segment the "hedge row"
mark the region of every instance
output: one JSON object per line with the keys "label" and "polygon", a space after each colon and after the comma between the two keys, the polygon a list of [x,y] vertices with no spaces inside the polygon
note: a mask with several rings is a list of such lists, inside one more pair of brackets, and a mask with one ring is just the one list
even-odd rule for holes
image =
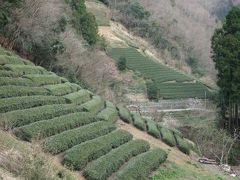
{"label": "hedge row", "polygon": [[160,133],[158,129],[157,124],[154,120],[149,119],[145,119],[146,124],[147,128],[147,132],[151,135],[157,138],[160,138]]}
{"label": "hedge row", "polygon": [[166,128],[163,127],[161,128],[160,129],[161,136],[163,141],[170,146],[176,146],[176,143],[175,138],[173,132]]}
{"label": "hedge row", "polygon": [[81,87],[76,84],[70,83],[66,82],[68,83],[57,84],[53,85],[47,85],[43,87],[49,91],[51,95],[61,96],[64,95],[77,91],[81,89]]}
{"label": "hedge row", "polygon": [[112,102],[108,101],[105,102],[105,107],[108,108],[116,109],[116,107]]}
{"label": "hedge row", "polygon": [[64,160],[64,164],[77,170],[81,170],[82,169],[87,165],[87,163],[100,157],[106,154],[112,150],[114,148],[116,148],[129,141],[132,139],[132,135],[126,131],[122,130],[117,130],[113,132],[101,137],[92,140],[76,146],[69,150],[65,152]]}
{"label": "hedge row", "polygon": [[65,99],[63,97],[51,96],[42,96],[38,95],[40,96],[30,96],[16,97],[0,99],[0,113],[22,109],[25,109],[38,106],[54,104],[62,104],[66,103]]}
{"label": "hedge row", "polygon": [[63,115],[75,112],[81,111],[81,107],[70,104],[58,104],[56,105],[49,105],[31,108],[30,109],[18,110],[6,113],[1,115],[2,116],[0,119],[3,121],[0,121],[2,125],[3,126],[7,129],[23,126],[32,123],[43,120],[49,119]]}
{"label": "hedge row", "polygon": [[18,65],[8,64],[3,66],[5,70],[10,71],[11,71],[18,74],[18,76],[21,76],[27,74],[46,74],[49,72],[43,68],[39,66],[25,65]]}
{"label": "hedge row", "polygon": [[144,153],[130,160],[128,164],[121,170],[119,171],[113,179],[116,180],[138,180],[148,179],[149,174],[153,171],[157,169],[160,165],[162,163],[166,161],[167,157],[167,156],[166,152],[160,149],[155,149]]}
{"label": "hedge row", "polygon": [[36,86],[47,85],[54,84],[58,84],[62,83],[62,79],[58,76],[54,75],[46,75],[32,74],[28,74],[30,75],[25,75],[22,77],[29,79],[33,81],[33,82]]}
{"label": "hedge row", "polygon": [[91,98],[91,97],[88,91],[83,89],[82,90],[69,94],[65,95],[64,97],[67,101],[69,103],[81,104],[86,102],[90,100]]}
{"label": "hedge row", "polygon": [[87,102],[82,105],[84,111],[93,113],[94,114],[98,113],[100,111],[104,108],[105,104],[104,100],[99,96],[93,96],[92,100],[91,100]]}
{"label": "hedge row", "polygon": [[137,113],[133,113],[132,115],[133,119],[133,123],[135,126],[141,130],[145,130],[146,128],[146,126],[143,118]]}
{"label": "hedge row", "polygon": [[178,130],[174,128],[167,128],[175,134],[173,135],[181,136],[179,137],[183,138],[183,134]]}
{"label": "hedge row", "polygon": [[43,149],[48,152],[55,154],[62,152],[74,146],[84,142],[98,137],[107,134],[117,128],[111,123],[109,123],[102,121],[99,122],[96,122],[79,128],[63,132],[59,134],[50,137],[45,140],[43,144]]}
{"label": "hedge row", "polygon": [[184,153],[188,155],[190,154],[191,147],[189,143],[181,137],[177,135],[175,135],[176,140],[178,149]]}
{"label": "hedge row", "polygon": [[32,86],[34,85],[32,81],[30,79],[22,78],[16,78],[4,77],[0,77],[0,86],[12,85],[21,86]]}
{"label": "hedge row", "polygon": [[103,109],[100,113],[98,113],[96,117],[99,119],[110,122],[116,122],[118,118],[118,114],[117,110],[110,107],[111,108],[107,108]]}
{"label": "hedge row", "polygon": [[35,65],[29,61],[26,60],[19,57],[13,56],[4,55],[0,55],[0,65],[10,64],[14,64],[25,65],[23,64],[28,65]]}
{"label": "hedge row", "polygon": [[117,108],[118,109],[120,118],[124,121],[128,123],[132,123],[132,119],[130,111],[128,109],[121,105],[118,105]]}
{"label": "hedge row", "polygon": [[150,148],[149,143],[143,140],[135,140],[127,143],[113,150],[109,153],[106,155],[101,157],[92,163],[85,169],[84,174],[87,180],[102,180],[106,179],[119,169],[121,166],[131,158],[149,150]]}
{"label": "hedge row", "polygon": [[0,86],[0,98],[5,98],[21,96],[25,96],[40,95],[47,95],[50,93],[47,90],[41,87],[33,87],[19,86],[15,86],[12,85],[8,86]]}
{"label": "hedge row", "polygon": [[32,139],[40,139],[55,135],[64,131],[78,127],[95,122],[98,120],[91,115],[91,114],[84,112],[77,112],[79,113],[74,113],[62,116],[47,120],[40,121],[15,129],[14,132],[17,136],[24,140],[30,141]]}
{"label": "hedge row", "polygon": [[2,70],[0,70],[0,77],[18,77],[19,76],[18,73],[10,71]]}

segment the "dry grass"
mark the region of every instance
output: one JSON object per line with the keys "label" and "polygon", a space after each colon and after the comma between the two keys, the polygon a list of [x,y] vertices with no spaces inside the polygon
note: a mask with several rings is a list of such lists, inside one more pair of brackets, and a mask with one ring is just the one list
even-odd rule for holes
{"label": "dry grass", "polygon": [[[215,29],[219,26],[216,21],[216,17],[212,15],[212,11],[218,4],[225,0],[212,0],[214,1],[202,0],[174,0],[170,1],[160,0],[154,0],[150,1],[146,0],[139,0],[147,9],[153,13],[153,19],[160,23],[164,30],[164,36],[168,39],[175,44],[183,44],[180,46],[192,47],[194,48],[194,52],[198,57],[200,62],[210,75],[211,74],[213,78],[215,74],[214,65],[210,57],[210,53],[211,49],[210,46],[211,42],[211,38]],[[182,49],[182,51],[186,51],[186,49]]]}

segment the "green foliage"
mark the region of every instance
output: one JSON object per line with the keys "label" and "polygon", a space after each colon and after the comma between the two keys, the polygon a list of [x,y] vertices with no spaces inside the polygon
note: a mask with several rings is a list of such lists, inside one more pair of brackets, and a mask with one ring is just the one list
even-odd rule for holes
{"label": "green foliage", "polygon": [[124,121],[128,123],[132,123],[132,119],[130,111],[128,109],[121,105],[118,105],[117,108],[118,109],[120,118]]}
{"label": "green foliage", "polygon": [[190,154],[191,147],[189,143],[181,137],[177,135],[175,135],[176,140],[177,144],[177,146],[179,149],[180,150],[184,153],[188,155]]}
{"label": "green foliage", "polygon": [[219,105],[221,109],[221,115],[224,120],[220,125],[225,128],[228,128],[229,131],[233,131],[233,129],[239,129],[239,114],[238,109],[239,111],[240,93],[240,66],[239,62],[240,44],[240,7],[237,6],[232,9],[226,17],[226,21],[222,28],[216,30],[214,34],[212,39],[213,61],[215,62],[215,66],[218,72],[218,78],[217,83],[220,89],[219,94]]}
{"label": "green foliage", "polygon": [[6,25],[10,22],[11,22],[11,17],[10,15],[11,9],[15,8],[23,1],[21,0],[7,0],[3,1],[5,2],[1,1],[0,10],[0,33],[2,33],[3,32]]}
{"label": "green foliage", "polygon": [[14,133],[19,137],[24,140],[31,141],[29,140],[36,139],[40,139],[54,135],[60,133],[64,131],[78,127],[98,121],[98,120],[91,115],[91,114],[83,112],[77,112],[79,113],[74,113],[62,116],[47,120],[40,121],[15,129],[14,128]]}
{"label": "green foliage", "polygon": [[[97,122],[75,129],[69,130],[45,139],[42,145],[43,149],[48,152],[55,154],[62,152],[68,149],[74,147],[72,146],[79,147],[75,145],[77,145],[84,142],[98,137],[106,134],[112,131],[117,128],[111,123],[103,122]],[[84,149],[87,150],[88,152],[88,149]],[[65,153],[68,154],[68,152]]]}
{"label": "green foliage", "polygon": [[[135,71],[140,73],[146,79],[151,79],[154,83],[153,87],[151,87],[151,83],[147,85],[150,95],[153,94],[153,99],[158,95],[159,98],[173,99],[178,98],[194,98],[196,97],[201,98],[205,98],[205,91],[207,96],[207,97],[211,97],[211,93],[206,86],[199,82],[194,82],[194,79],[173,69],[166,66],[160,63],[155,62],[154,60],[147,56],[141,53],[137,49],[131,48],[113,48],[108,50],[108,54],[113,57],[117,61],[122,56],[126,57],[126,62],[127,68]],[[149,90],[153,90],[153,93],[151,93]],[[156,91],[156,86],[157,88],[157,94]]]}
{"label": "green foliage", "polygon": [[147,19],[150,17],[150,12],[146,11],[143,6],[140,6],[142,5],[138,2],[134,1],[132,2],[128,5],[127,5],[126,9],[122,9],[122,11],[126,12],[128,15],[140,20]]}
{"label": "green foliage", "polygon": [[47,95],[50,93],[47,90],[41,87],[34,87],[20,86],[16,86],[11,85],[7,86],[0,86],[0,98],[6,98],[11,97],[24,96],[41,95]]}
{"label": "green foliage", "polygon": [[70,94],[65,95],[64,97],[67,101],[68,103],[81,104],[86,102],[90,100],[91,98],[89,92],[86,90],[82,89],[82,90],[75,92],[74,92]]}
{"label": "green foliage", "polygon": [[6,113],[1,115],[1,122],[0,120],[1,125],[7,129],[22,126],[39,121],[49,119],[63,115],[75,112],[81,111],[82,108],[78,106],[71,104],[59,104],[55,105],[49,105],[31,108],[30,109],[18,110]]}
{"label": "green foliage", "polygon": [[22,77],[32,80],[35,85],[38,86],[47,85],[54,84],[58,84],[62,83],[62,81],[63,79],[58,76],[54,75],[55,74],[49,75],[44,75],[32,74],[28,74],[30,75],[25,75]]}
{"label": "green foliage", "polygon": [[147,128],[147,132],[151,135],[157,138],[159,138],[160,137],[160,133],[158,129],[157,124],[154,120],[149,119],[145,119]]}
{"label": "green foliage", "polygon": [[80,26],[81,24],[80,28],[83,38],[91,45],[97,44],[96,43],[98,39],[98,26],[96,22],[95,16],[92,14],[87,12],[85,15],[80,17]]}
{"label": "green foliage", "polygon": [[24,78],[20,78],[4,77],[0,77],[0,85],[3,86],[11,85],[20,86],[34,86],[33,82],[29,79]]}
{"label": "green foliage", "polygon": [[93,96],[92,100],[89,101],[83,104],[82,105],[83,110],[87,112],[91,112],[91,113],[95,114],[102,110],[104,108],[105,104],[104,100],[99,96]]}
{"label": "green foliage", "polygon": [[27,74],[48,74],[48,72],[43,68],[39,66],[25,65],[20,65],[10,64],[6,64],[8,65],[4,65],[3,68],[8,71],[11,71],[18,74],[18,76],[21,76]]}
{"label": "green foliage", "polygon": [[187,63],[191,68],[193,74],[197,74],[201,76],[205,75],[204,74],[204,71],[202,67],[201,69],[201,66],[198,61],[198,60],[192,51],[191,49],[188,56],[188,58],[186,60]]}
{"label": "green foliage", "polygon": [[6,55],[2,54],[4,55],[0,54],[0,65],[11,64],[26,65],[34,65],[29,61],[25,60],[19,57]]}
{"label": "green foliage", "polygon": [[135,140],[127,143],[113,150],[109,153],[106,155],[101,157],[92,163],[88,166],[87,167],[84,172],[84,176],[89,180],[97,180],[106,179],[112,174],[118,170],[121,166],[131,158],[149,150],[150,147],[148,142],[141,140]]}
{"label": "green foliage", "polygon": [[110,122],[116,122],[118,118],[118,113],[116,109],[115,107],[115,109],[111,108],[106,108],[104,109],[100,112],[98,113],[96,117],[99,119]]}
{"label": "green foliage", "polygon": [[15,72],[11,71],[4,70],[0,70],[0,77],[19,77],[19,74]]}
{"label": "green foliage", "polygon": [[173,134],[173,132],[166,128],[163,127],[161,128],[160,129],[161,136],[163,141],[170,146],[176,146],[176,143],[175,138]]}
{"label": "green foliage", "polygon": [[[53,85],[47,85],[43,87],[47,90],[48,90],[51,95],[60,96],[75,92],[81,89],[81,87],[75,84],[71,83],[66,82],[68,83],[66,83]],[[67,97],[66,99],[68,100]]]}
{"label": "green foliage", "polygon": [[126,58],[124,57],[120,57],[117,63],[117,66],[120,71],[122,71],[126,70]]}
{"label": "green foliage", "polygon": [[0,113],[22,109],[30,108],[33,107],[46,105],[55,104],[62,104],[66,103],[65,99],[61,97],[53,96],[42,96],[38,95],[40,96],[28,96],[18,97],[6,98],[0,99]]}
{"label": "green foliage", "polygon": [[147,83],[147,94],[149,99],[152,100],[157,100],[158,98],[158,90],[157,86],[154,82],[151,82]]}
{"label": "green foliage", "polygon": [[159,167],[159,165],[166,161],[167,157],[167,156],[166,152],[160,149],[153,149],[136,157],[129,161],[129,163],[121,170],[117,173],[114,179],[115,180],[121,180],[126,179],[130,180],[139,179],[148,179],[148,175]]}
{"label": "green foliage", "polygon": [[113,103],[109,101],[105,101],[105,107],[108,108],[116,109],[116,107]]}
{"label": "green foliage", "polygon": [[65,47],[64,47],[63,43],[58,40],[55,40],[51,43],[50,50],[53,55],[61,54],[65,51]]}
{"label": "green foliage", "polygon": [[135,126],[141,130],[145,130],[146,128],[146,126],[144,120],[140,115],[141,114],[135,113],[132,114],[133,122],[134,126]]}
{"label": "green foliage", "polygon": [[104,136],[102,136],[96,139],[91,140],[76,146],[71,149],[67,150],[65,153],[64,160],[64,164],[70,167],[72,167],[76,170],[80,170],[84,168],[87,164],[87,163],[100,157],[106,154],[112,150],[112,149],[116,148],[129,141],[132,139],[132,135],[126,131],[122,130],[117,130],[115,131],[110,133]]}
{"label": "green foliage", "polygon": [[94,45],[97,42],[98,38],[98,28],[95,17],[93,14],[86,11],[85,0],[68,0],[67,2],[70,6],[73,12],[74,18],[74,22],[75,28],[80,31],[83,37],[90,45]]}

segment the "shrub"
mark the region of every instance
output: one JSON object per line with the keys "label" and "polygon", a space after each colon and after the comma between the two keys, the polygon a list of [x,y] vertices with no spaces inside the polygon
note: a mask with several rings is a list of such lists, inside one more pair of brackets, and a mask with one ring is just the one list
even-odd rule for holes
{"label": "shrub", "polygon": [[157,169],[161,163],[165,162],[167,158],[167,156],[166,152],[160,149],[154,149],[139,155],[131,160],[129,162],[125,167],[116,174],[115,178],[112,179],[117,180],[121,180],[125,179],[129,180],[140,179],[148,179],[148,175],[153,171]]}
{"label": "shrub", "polygon": [[67,83],[52,85],[47,85],[43,87],[49,91],[51,95],[61,96],[64,95],[77,91],[81,89],[81,87],[76,84],[74,84],[67,82]]}
{"label": "shrub", "polygon": [[145,119],[147,127],[147,132],[151,135],[157,138],[159,138],[160,137],[160,133],[158,129],[157,124],[154,120],[149,119]]}
{"label": "shrub", "polygon": [[31,62],[15,56],[8,56],[7,53],[4,55],[0,55],[0,65],[10,64],[14,64],[25,65],[23,64],[28,65],[35,65]]}
{"label": "shrub", "polygon": [[118,109],[120,118],[124,121],[128,123],[132,123],[132,119],[130,111],[128,109],[121,105],[118,105],[117,108]]}
{"label": "shrub", "polygon": [[49,96],[24,96],[22,97],[16,97],[0,99],[0,113],[22,109],[24,109],[39,106],[53,104],[61,104],[66,103],[65,99],[63,97]]}
{"label": "shrub", "polygon": [[104,109],[99,113],[98,113],[96,117],[99,119],[110,122],[114,122],[117,121],[118,117],[118,114],[116,109],[110,108],[106,108]]}
{"label": "shrub", "polygon": [[87,102],[82,105],[84,111],[90,112],[95,114],[96,113],[100,111],[104,108],[105,103],[103,99],[99,96],[94,96],[93,99]]}
{"label": "shrub", "polygon": [[45,74],[49,73],[48,71],[43,68],[39,66],[25,65],[20,65],[8,64],[3,66],[5,70],[14,72],[18,74],[18,76],[21,76],[27,74]]}
{"label": "shrub", "polygon": [[97,121],[98,120],[91,115],[91,114],[84,112],[77,112],[79,113],[74,113],[62,116],[47,120],[40,121],[15,129],[14,132],[18,137],[21,137],[21,139],[29,141],[34,138],[35,139],[40,139],[54,135],[70,129],[71,129],[88,124],[92,123]]}
{"label": "shrub", "polygon": [[138,128],[141,130],[145,130],[146,128],[145,122],[144,121],[142,117],[137,113],[133,113],[132,115],[133,119],[133,124]]}
{"label": "shrub", "polygon": [[37,86],[45,85],[54,84],[59,84],[63,81],[62,80],[60,77],[53,74],[51,75],[41,75],[35,74],[31,74],[29,75],[25,75],[22,77],[29,79],[33,81],[33,83]]}
{"label": "shrub", "polygon": [[79,22],[80,20],[80,28],[83,38],[91,45],[97,44],[96,43],[98,39],[98,26],[95,17],[92,13],[86,12],[85,14],[81,16]]}
{"label": "shrub", "polygon": [[64,97],[67,101],[69,103],[81,104],[91,99],[89,92],[86,90],[82,89],[82,90],[69,94],[65,95]]}
{"label": "shrub", "polygon": [[120,57],[120,58],[117,63],[117,66],[120,71],[122,71],[126,70],[126,64],[127,62],[125,57]]}
{"label": "shrub", "polygon": [[96,180],[107,179],[111,174],[115,172],[126,162],[132,157],[147,151],[150,147],[148,142],[141,140],[135,140],[127,143],[113,150],[109,153],[106,155],[101,157],[92,163],[88,166],[87,167],[84,172],[84,176],[89,180]]}
{"label": "shrub", "polygon": [[147,94],[149,99],[152,100],[157,100],[158,98],[158,90],[157,85],[153,82],[149,83],[151,82],[147,83]]}
{"label": "shrub", "polygon": [[19,76],[18,73],[10,71],[2,70],[0,70],[0,77],[18,77]]}
{"label": "shrub", "polygon": [[112,102],[108,101],[105,102],[105,107],[108,108],[116,109],[116,107]]}
{"label": "shrub", "polygon": [[114,148],[116,148],[129,141],[132,139],[132,135],[126,131],[122,130],[117,130],[113,132],[101,137],[92,140],[76,146],[69,150],[65,152],[64,159],[64,164],[77,170],[80,170],[84,168],[87,164],[87,163],[104,155],[111,151]]}
{"label": "shrub", "polygon": [[9,85],[11,86],[0,86],[0,98],[4,98],[20,96],[24,96],[41,95],[47,95],[48,93],[49,92],[45,89],[40,87],[33,87],[19,86],[15,86]]}
{"label": "shrub", "polygon": [[175,146],[176,144],[175,138],[174,137],[173,132],[166,128],[162,127],[160,130],[161,136],[163,141],[170,146]]}
{"label": "shrub", "polygon": [[174,128],[168,128],[169,130],[173,132],[173,134],[178,136],[182,138],[183,138],[183,136],[182,132],[181,132],[178,130]]}
{"label": "shrub", "polygon": [[117,128],[112,123],[102,122],[96,122],[79,128],[63,132],[59,134],[50,137],[45,140],[42,145],[44,150],[53,154],[56,154],[64,151],[72,147],[84,142],[98,137],[107,134]]}
{"label": "shrub", "polygon": [[184,139],[181,137],[177,135],[175,135],[176,140],[178,149],[184,153],[188,155],[190,154],[191,147],[189,143]]}
{"label": "shrub", "polygon": [[34,86],[34,83],[29,79],[24,78],[20,78],[4,77],[0,77],[0,86],[9,85],[24,86]]}
{"label": "shrub", "polygon": [[30,109],[18,110],[10,112],[3,114],[2,115],[0,123],[7,129],[26,125],[35,122],[48,119],[71,113],[80,111],[82,109],[81,107],[70,104],[59,104],[55,105],[49,105],[31,108]]}

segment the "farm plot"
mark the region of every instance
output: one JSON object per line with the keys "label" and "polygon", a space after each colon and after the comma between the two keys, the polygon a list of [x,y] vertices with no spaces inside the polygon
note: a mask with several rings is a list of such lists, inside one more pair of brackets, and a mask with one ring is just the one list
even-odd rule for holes
{"label": "farm plot", "polygon": [[[19,138],[26,141],[39,143],[43,151],[55,155],[60,153],[63,158],[62,164],[72,169],[79,170],[83,170],[83,174],[86,179],[106,179],[116,173],[122,176],[131,178],[127,171],[121,172],[122,166],[126,164],[136,162],[132,165],[136,171],[136,167],[139,157],[145,161],[145,167],[141,167],[142,173],[145,178],[156,168],[163,162],[162,157],[158,157],[154,162],[150,161],[152,156],[156,154],[149,150],[150,146],[148,142],[141,140],[132,140],[133,136],[128,132],[116,128],[114,122],[119,119],[119,115],[127,121],[131,122],[133,120],[139,127],[143,126],[148,127],[149,131],[155,130],[151,125],[145,126],[145,121],[139,116],[133,117],[127,109],[122,106],[117,107],[113,104],[87,90],[83,89],[79,86],[71,83],[67,80],[47,71],[41,67],[35,66],[30,62],[8,54],[0,48],[0,53],[5,54],[0,57],[0,127],[11,132]],[[185,150],[185,144],[179,139],[178,146]]]}
{"label": "farm plot", "polygon": [[137,51],[137,49],[131,48],[113,48],[108,50],[108,54],[116,60],[118,60],[123,57],[127,59],[127,67],[130,69],[141,73],[141,75],[147,79],[151,79],[157,86],[159,90],[159,96],[166,99],[189,98],[195,97],[200,98],[210,97],[211,95],[210,91],[206,86],[190,77],[167,66],[157,62]]}

